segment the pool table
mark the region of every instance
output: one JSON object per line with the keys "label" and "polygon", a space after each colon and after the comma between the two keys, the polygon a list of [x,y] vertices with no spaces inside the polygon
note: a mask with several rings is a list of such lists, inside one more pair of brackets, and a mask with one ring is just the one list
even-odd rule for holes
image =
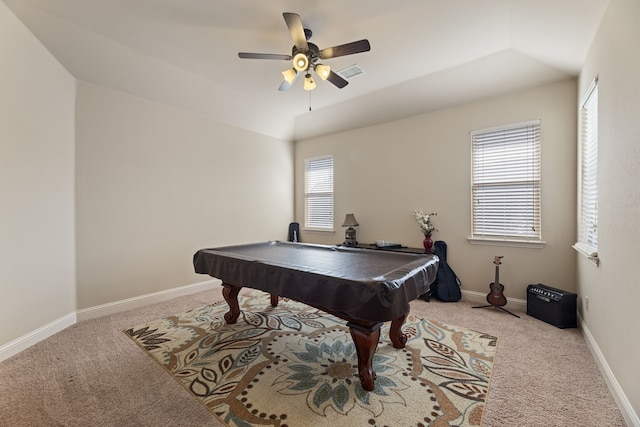
{"label": "pool table", "polygon": [[257,289],[271,294],[271,304],[276,307],[279,296],[293,299],[332,314],[346,321],[357,351],[359,375],[363,389],[370,391],[374,389],[376,375],[371,365],[380,336],[380,328],[384,322],[391,321],[390,339],[395,348],[404,348],[407,339],[401,328],[410,310],[409,302],[427,292],[436,275],[439,261],[436,255],[380,251],[342,246],[333,246],[274,241],[231,246],[199,250],[195,253],[193,261],[196,273],[207,274],[222,281],[224,298],[230,309],[225,315],[225,321],[230,324],[235,323],[239,316],[238,294],[242,287]]}

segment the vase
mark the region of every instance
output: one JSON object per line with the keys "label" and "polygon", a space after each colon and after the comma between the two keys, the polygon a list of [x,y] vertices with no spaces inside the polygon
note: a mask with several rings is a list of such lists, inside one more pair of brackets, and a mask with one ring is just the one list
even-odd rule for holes
{"label": "vase", "polygon": [[425,250],[425,253],[432,253],[433,242],[430,234],[425,234],[425,237],[423,241],[423,245]]}

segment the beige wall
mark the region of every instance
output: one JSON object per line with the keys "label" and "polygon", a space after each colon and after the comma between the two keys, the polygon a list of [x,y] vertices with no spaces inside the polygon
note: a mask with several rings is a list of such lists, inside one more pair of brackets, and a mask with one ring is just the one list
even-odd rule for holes
{"label": "beige wall", "polygon": [[278,239],[286,240],[288,225],[293,217],[293,144],[223,124],[183,111],[80,81],[78,88],[77,111],[77,254],[78,308],[81,309],[211,279],[193,272],[192,257],[196,250],[205,247]]}
{"label": "beige wall", "polygon": [[0,271],[0,346],[45,325],[75,312],[74,209],[74,111],[75,81],[11,12],[0,1]]}
{"label": "beige wall", "polygon": [[[192,272],[191,256],[199,247],[286,238],[286,227],[294,212],[291,190],[295,181],[295,218],[303,220],[303,158],[330,153],[336,157],[336,233],[330,234],[302,232],[303,241],[334,244],[345,239],[341,223],[346,213],[355,213],[360,223],[357,236],[361,242],[391,239],[419,247],[422,238],[410,212],[417,209],[438,211],[436,239],[448,241],[450,262],[462,280],[465,291],[483,296],[493,278],[493,255],[505,255],[501,276],[508,298],[524,298],[528,283],[540,282],[579,292],[581,316],[607,366],[617,380],[617,395],[625,395],[628,413],[640,414],[640,383],[637,378],[640,342],[635,338],[640,327],[640,264],[636,259],[640,237],[640,148],[640,52],[636,43],[640,38],[640,4],[635,0],[613,0],[578,81],[568,81],[379,125],[303,141],[291,144],[224,125],[189,113],[81,82],[76,103],[76,82],[0,1],[0,294],[0,346],[81,309],[205,280]],[[469,130],[540,118],[543,129],[543,237],[547,244],[543,249],[470,245],[466,239],[469,233]],[[576,101],[596,74],[600,76],[600,144],[599,165],[600,205],[600,267],[595,266],[572,250],[576,227]],[[583,296],[590,296],[590,310],[582,308]]]}
{"label": "beige wall", "polygon": [[635,422],[639,424],[640,404],[640,266],[638,255],[640,248],[640,53],[638,42],[640,38],[640,3],[636,0],[612,0],[579,79],[579,93],[584,94],[594,77],[599,76],[599,132],[598,183],[599,189],[598,244],[600,263],[597,267],[581,255],[578,260],[578,290],[581,297],[589,296],[589,310],[581,304],[580,311],[589,330],[636,414]]}
{"label": "beige wall", "polygon": [[[448,261],[461,280],[464,290],[486,295],[494,278],[494,255],[504,255],[499,281],[504,284],[506,297],[526,299],[526,285],[533,283],[544,283],[571,291],[575,290],[575,273],[576,255],[571,247],[575,239],[576,118],[575,114],[576,80],[567,81],[459,106],[393,122],[304,141],[296,142],[296,216],[302,224],[304,211],[304,158],[327,154],[335,155],[335,233],[301,232],[303,241],[327,244],[341,243],[344,239],[344,230],[340,227],[346,213],[354,213],[360,224],[357,230],[358,242],[372,243],[379,239],[396,240],[407,246],[421,247],[423,237],[411,213],[417,209],[439,213],[434,222],[439,231],[433,235],[435,239],[447,241],[448,247]],[[542,249],[468,244],[467,238],[470,234],[470,131],[500,125],[533,120],[542,119],[542,233],[547,245]]]}
{"label": "beige wall", "polygon": [[[203,247],[286,238],[288,224],[293,218],[293,144],[213,121],[208,118],[82,82],[77,82],[5,6],[0,2],[0,150],[0,180],[2,203],[0,214],[0,324],[12,327],[0,327],[0,347],[8,354],[21,346],[12,344],[40,330],[55,331],[75,321],[76,311],[208,280],[207,276],[195,275],[191,262],[194,251]],[[37,332],[40,339],[48,333]]]}

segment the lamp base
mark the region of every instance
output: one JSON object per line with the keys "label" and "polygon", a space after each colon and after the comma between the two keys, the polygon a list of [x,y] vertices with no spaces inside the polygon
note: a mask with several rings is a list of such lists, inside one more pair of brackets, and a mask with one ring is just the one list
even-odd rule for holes
{"label": "lamp base", "polygon": [[356,240],[356,231],[353,227],[349,227],[345,232],[345,241],[342,245],[350,246],[354,246],[358,244]]}

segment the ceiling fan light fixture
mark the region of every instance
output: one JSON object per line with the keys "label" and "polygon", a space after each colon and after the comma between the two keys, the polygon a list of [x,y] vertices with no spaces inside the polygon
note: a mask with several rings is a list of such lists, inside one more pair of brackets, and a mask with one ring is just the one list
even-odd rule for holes
{"label": "ceiling fan light fixture", "polygon": [[327,80],[331,71],[330,66],[325,65],[321,64],[317,64],[315,67],[315,70],[319,77],[323,80]]}
{"label": "ceiling fan light fixture", "polygon": [[294,56],[293,61],[293,68],[298,71],[305,71],[308,69],[309,65],[309,60],[307,56],[303,53],[298,53]]}
{"label": "ceiling fan light fixture", "polygon": [[297,76],[297,71],[293,68],[287,70],[282,72],[282,74],[285,80],[286,81],[290,84],[292,84],[296,78]]}
{"label": "ceiling fan light fixture", "polygon": [[323,49],[319,49],[317,45],[308,41],[312,35],[312,31],[303,27],[300,15],[284,11],[283,17],[294,44],[289,54],[238,52],[238,57],[244,59],[280,60],[291,61],[291,68],[282,72],[284,79],[277,90],[286,91],[290,89],[295,81],[300,75],[304,75],[304,89],[308,91],[315,89],[317,85],[310,74],[315,74],[322,80],[326,80],[339,89],[343,88],[349,83],[344,76],[332,70],[329,66],[319,63],[318,61],[370,51],[371,47],[367,38]]}
{"label": "ceiling fan light fixture", "polygon": [[312,90],[316,88],[316,84],[313,79],[311,75],[312,74],[307,73],[305,76],[304,89],[308,91]]}

